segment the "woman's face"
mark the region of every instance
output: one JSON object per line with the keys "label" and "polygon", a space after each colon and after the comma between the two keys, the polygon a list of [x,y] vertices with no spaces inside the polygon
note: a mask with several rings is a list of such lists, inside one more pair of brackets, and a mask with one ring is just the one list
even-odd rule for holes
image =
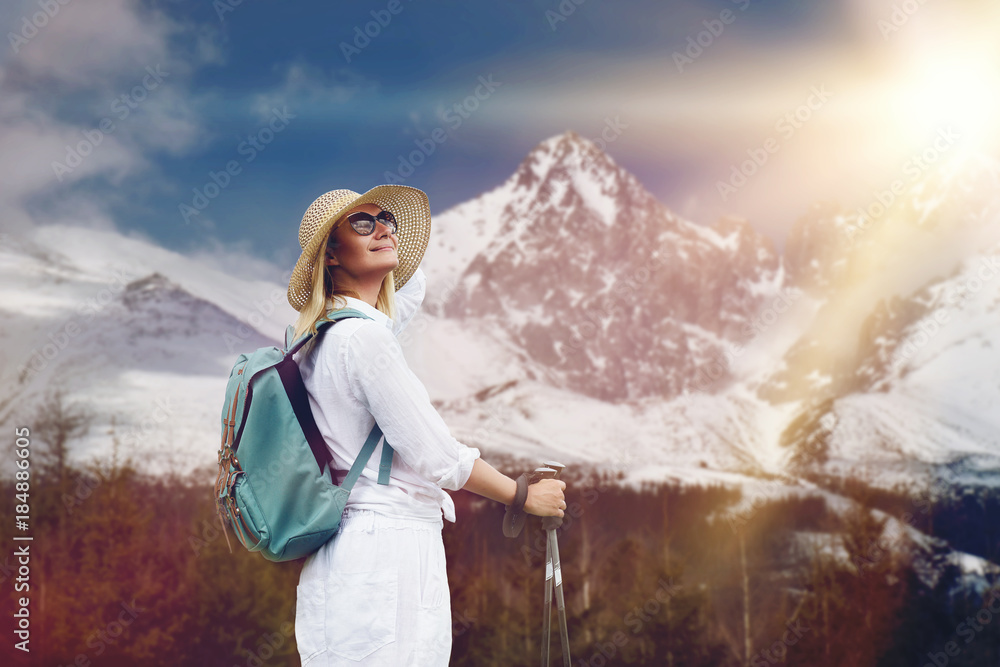
{"label": "woman's face", "polygon": [[[336,285],[361,291],[358,287],[375,285],[377,290],[386,275],[397,267],[399,262],[397,252],[398,239],[382,221],[376,221],[375,231],[371,235],[363,236],[357,233],[348,222],[343,222],[331,235],[327,250],[326,262],[331,268]],[[383,210],[376,204],[363,204],[349,210],[344,216],[360,211],[375,216]]]}

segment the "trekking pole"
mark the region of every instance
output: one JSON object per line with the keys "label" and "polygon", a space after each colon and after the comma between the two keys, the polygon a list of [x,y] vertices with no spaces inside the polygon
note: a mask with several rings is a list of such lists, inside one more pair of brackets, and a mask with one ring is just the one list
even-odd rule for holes
{"label": "trekking pole", "polygon": [[[556,530],[562,523],[562,519],[557,516],[543,517],[543,528],[546,532],[546,559],[542,654],[542,667],[548,667],[550,658],[551,620],[552,592],[554,587],[559,623],[564,667],[571,667],[566,611],[563,590],[561,566]],[[551,461],[543,463],[543,467],[537,469],[533,475],[534,481],[546,478],[558,478],[565,465]]]}
{"label": "trekking pole", "polygon": [[[542,526],[545,530],[548,537],[549,549],[552,553],[552,571],[556,592],[556,608],[559,614],[559,637],[562,642],[563,658],[563,667],[572,667],[572,660],[569,654],[569,629],[566,622],[566,601],[563,596],[562,579],[562,563],[559,558],[559,542],[556,538],[556,529],[562,525],[562,519],[557,516],[549,516],[542,520]],[[556,471],[555,478],[558,479],[566,465],[552,461],[546,461],[543,465]],[[545,639],[547,644],[550,639],[547,633]]]}
{"label": "trekking pole", "polygon": [[[543,527],[546,533],[545,607],[543,617],[542,666],[547,667],[549,663],[551,627],[551,614],[553,583],[555,588],[563,653],[564,667],[571,667],[567,623],[562,583],[561,565],[555,531],[562,523],[561,517],[543,517]],[[523,510],[524,495],[520,495],[520,502],[515,497],[515,503],[507,507],[503,523],[503,532],[508,537],[513,538],[519,535],[525,523],[526,514]],[[546,478],[557,478],[565,465],[553,462],[547,462],[531,473],[524,473],[518,478],[519,494],[524,494],[528,486]],[[518,502],[523,506],[518,510]]]}
{"label": "trekking pole", "polygon": [[[552,555],[552,542],[550,538],[555,532],[548,529],[546,516],[543,520],[543,527],[546,531],[546,549],[544,595],[542,644],[541,661],[542,667],[549,667],[551,627],[551,612],[553,592],[554,565]],[[553,478],[558,474],[557,470],[543,466],[536,469],[529,479],[529,483],[536,483],[542,479]]]}

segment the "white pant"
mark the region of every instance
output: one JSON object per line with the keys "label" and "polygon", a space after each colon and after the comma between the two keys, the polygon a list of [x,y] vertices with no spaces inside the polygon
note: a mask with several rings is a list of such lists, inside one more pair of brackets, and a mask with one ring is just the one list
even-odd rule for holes
{"label": "white pant", "polygon": [[452,640],[450,597],[442,535],[443,521],[396,518],[368,510],[349,510],[345,512],[338,534],[307,559],[301,572],[297,593],[295,636],[303,667],[324,667],[338,665],[362,665],[400,667],[412,665],[422,667],[449,664]]}

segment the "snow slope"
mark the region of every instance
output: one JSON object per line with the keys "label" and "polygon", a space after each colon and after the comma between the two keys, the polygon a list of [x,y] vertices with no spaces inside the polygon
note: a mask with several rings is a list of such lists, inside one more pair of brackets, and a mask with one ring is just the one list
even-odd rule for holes
{"label": "snow slope", "polygon": [[[796,488],[805,472],[867,476],[882,486],[946,474],[957,483],[996,483],[1000,350],[991,343],[999,324],[1000,281],[983,269],[1000,263],[981,241],[989,235],[978,226],[989,202],[953,178],[921,188],[897,215],[831,255],[819,240],[843,232],[851,217],[817,208],[802,223],[795,251],[787,263],[744,221],[726,218],[710,228],[682,220],[653,199],[629,173],[573,132],[542,141],[503,185],[435,217],[430,247],[422,265],[429,278],[427,302],[401,340],[410,364],[460,440],[492,452],[613,467],[632,479],[674,479],[751,485],[769,477]],[[0,246],[0,423],[28,423],[57,384],[70,402],[94,414],[93,426],[73,449],[76,458],[108,455],[115,439],[156,471],[210,470],[216,459],[219,399],[236,353],[275,342],[294,316],[280,282],[244,279],[200,258],[187,257],[115,231],[45,226]],[[890,289],[876,280],[877,239],[916,218],[930,236],[964,230],[978,243],[960,245],[958,271],[940,274],[941,266],[913,264],[913,276]],[[817,362],[817,332],[830,328],[831,312],[843,312],[846,287],[877,283],[883,293],[853,319],[861,324],[843,336],[851,353],[832,366]],[[632,239],[613,232],[619,215],[639,230]],[[926,252],[934,243],[900,247],[900,254]]]}

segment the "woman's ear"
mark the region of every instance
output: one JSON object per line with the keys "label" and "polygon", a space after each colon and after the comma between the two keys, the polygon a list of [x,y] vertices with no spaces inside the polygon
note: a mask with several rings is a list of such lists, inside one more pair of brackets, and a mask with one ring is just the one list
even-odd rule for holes
{"label": "woman's ear", "polygon": [[339,265],[339,260],[335,257],[333,248],[327,247],[324,261],[325,265],[330,266],[335,266]]}

